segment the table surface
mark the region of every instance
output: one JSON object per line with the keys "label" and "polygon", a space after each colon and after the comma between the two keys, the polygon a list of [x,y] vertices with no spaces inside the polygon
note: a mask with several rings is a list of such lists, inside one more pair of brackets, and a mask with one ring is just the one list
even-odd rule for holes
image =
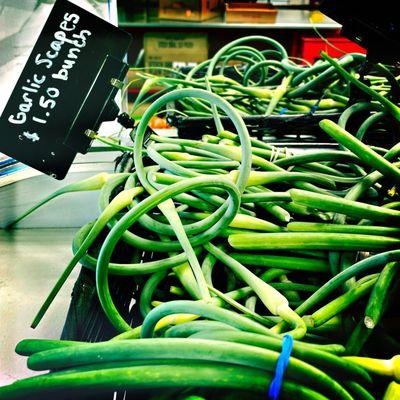
{"label": "table surface", "polygon": [[15,354],[14,350],[15,346],[22,338],[60,338],[69,305],[72,288],[79,272],[79,266],[72,274],[53,303],[39,326],[35,329],[30,329],[30,323],[47,295],[72,256],[71,243],[77,228],[61,229],[19,229],[8,231],[0,230],[0,366],[0,384],[4,385],[22,377],[31,376],[35,373],[27,369],[25,358]]}

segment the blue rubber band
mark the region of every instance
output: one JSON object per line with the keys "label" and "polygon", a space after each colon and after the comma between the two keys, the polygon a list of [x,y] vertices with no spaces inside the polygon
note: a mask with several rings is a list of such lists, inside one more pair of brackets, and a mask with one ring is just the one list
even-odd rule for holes
{"label": "blue rubber band", "polygon": [[279,113],[279,115],[284,115],[288,110],[288,108],[282,108]]}
{"label": "blue rubber band", "polygon": [[110,0],[107,0],[107,2],[108,16],[109,22],[111,22],[111,5]]}
{"label": "blue rubber band", "polygon": [[293,338],[290,334],[286,334],[283,338],[282,344],[282,348],[281,353],[277,361],[274,379],[272,381],[269,388],[268,396],[269,400],[278,400],[282,384],[285,371],[288,365],[293,346]]}

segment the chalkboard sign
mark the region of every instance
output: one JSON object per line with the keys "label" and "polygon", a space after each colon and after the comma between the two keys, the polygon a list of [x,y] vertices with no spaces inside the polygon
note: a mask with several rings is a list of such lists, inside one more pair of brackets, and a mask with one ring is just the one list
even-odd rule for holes
{"label": "chalkboard sign", "polygon": [[97,130],[102,121],[116,118],[114,99],[117,89],[110,83],[113,78],[123,80],[128,66],[122,61],[131,42],[131,36],[120,29],[66,0],[57,0],[34,47],[0,119],[0,151],[30,166],[58,179],[64,178],[78,151],[83,153],[87,151],[91,141],[85,134],[86,129]]}

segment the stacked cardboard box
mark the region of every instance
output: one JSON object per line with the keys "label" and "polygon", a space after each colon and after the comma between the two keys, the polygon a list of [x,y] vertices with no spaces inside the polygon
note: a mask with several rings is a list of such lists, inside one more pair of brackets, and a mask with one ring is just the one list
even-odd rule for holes
{"label": "stacked cardboard box", "polygon": [[208,59],[208,41],[207,34],[199,33],[182,33],[148,32],[144,36],[145,67],[155,67],[178,68],[185,66],[193,66]]}
{"label": "stacked cardboard box", "polygon": [[191,21],[202,21],[219,16],[222,12],[222,2],[219,0],[159,0],[159,13],[158,15],[160,19],[167,19]]}

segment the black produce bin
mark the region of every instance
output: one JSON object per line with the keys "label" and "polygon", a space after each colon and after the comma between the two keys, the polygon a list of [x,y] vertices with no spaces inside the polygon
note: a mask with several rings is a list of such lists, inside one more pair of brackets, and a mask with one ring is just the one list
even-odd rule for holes
{"label": "black produce bin", "polygon": [[[270,144],[278,146],[303,147],[335,147],[337,146],[328,135],[323,132],[319,127],[319,122],[323,119],[329,119],[337,122],[340,115],[339,113],[324,114],[289,115],[278,115],[264,116],[260,115],[248,116],[242,117],[249,131],[249,134]],[[196,139],[203,134],[215,134],[215,125],[213,117],[185,117],[181,115],[173,114],[168,114],[167,120],[170,125],[176,127],[178,131],[178,136],[190,139]],[[221,121],[225,129],[235,131],[232,121],[227,116],[221,116]]]}
{"label": "black produce bin", "polygon": [[[341,113],[321,113],[294,115],[274,115],[268,116],[256,115],[243,117],[250,135],[277,147],[299,148],[304,150],[316,148],[336,149],[340,146],[319,127],[319,122],[324,119],[328,119],[338,123]],[[200,139],[203,134],[215,134],[216,130],[213,117],[187,117],[173,113],[167,113],[167,120],[169,125],[177,128],[178,137],[189,139]],[[400,123],[388,115],[366,132],[362,141],[370,145],[389,149],[400,142]],[[365,112],[357,113],[347,122],[346,129],[350,132],[355,134],[363,121],[372,114],[369,110]],[[234,123],[226,116],[220,116],[223,128],[235,132]]]}
{"label": "black produce bin", "polygon": [[[82,267],[79,275],[72,292],[71,301],[62,333],[61,339],[91,342],[97,342],[109,340],[118,333],[108,320],[104,313],[97,296],[95,278],[95,274],[92,270]],[[133,325],[141,322],[140,314],[133,303],[137,295],[136,285],[132,278],[127,277],[109,276],[110,291],[114,302],[123,317]]]}

